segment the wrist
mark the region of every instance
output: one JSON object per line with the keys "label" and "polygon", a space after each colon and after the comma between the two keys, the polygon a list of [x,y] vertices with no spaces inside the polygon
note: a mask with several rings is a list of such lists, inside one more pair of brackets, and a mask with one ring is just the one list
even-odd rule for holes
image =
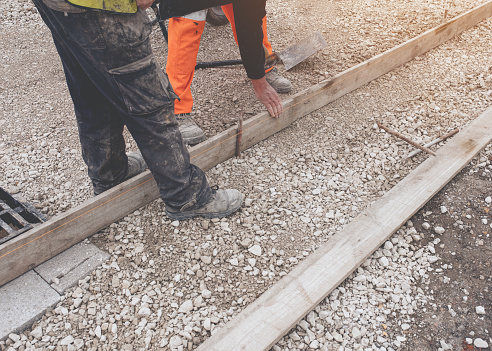
{"label": "wrist", "polygon": [[266,87],[264,86],[268,85],[268,82],[267,82],[265,77],[261,77],[263,78],[255,79],[250,79],[252,83],[255,88]]}

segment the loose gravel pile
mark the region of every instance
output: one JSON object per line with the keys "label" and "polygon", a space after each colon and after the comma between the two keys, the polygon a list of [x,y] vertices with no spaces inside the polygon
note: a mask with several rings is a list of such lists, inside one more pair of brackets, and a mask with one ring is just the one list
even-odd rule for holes
{"label": "loose gravel pile", "polygon": [[[290,127],[242,154],[242,158],[229,160],[207,172],[212,185],[237,188],[247,194],[244,209],[223,220],[169,221],[161,201],[154,201],[90,238],[92,242],[111,254],[111,259],[67,293],[63,301],[26,331],[0,342],[0,350],[86,350],[135,349],[193,350],[339,230],[428,157],[424,155],[404,159],[413,148],[377,129],[376,120],[424,144],[476,118],[492,103],[492,22],[488,20],[415,60],[302,119]],[[91,189],[81,157],[76,127],[64,77],[47,31],[30,3],[22,0],[10,4],[0,3],[2,74],[5,81],[0,88],[0,186],[22,195],[49,216],[61,213],[91,197]],[[408,338],[416,335],[415,315],[433,307],[433,293],[427,287],[432,269],[443,269],[439,262],[439,226],[414,226],[411,220],[380,248],[362,266],[274,346],[273,350],[403,350]],[[446,7],[451,17],[477,5],[474,1],[356,2],[294,1],[269,1],[271,41],[281,50],[317,29],[331,42],[328,48],[284,75],[292,79],[297,92],[440,24]],[[212,135],[234,124],[239,110],[252,114],[262,110],[240,68],[197,71],[194,88],[196,99],[195,119]],[[208,27],[199,59],[213,60],[238,55],[227,28]],[[482,173],[490,173],[490,145],[473,166]],[[490,336],[476,333],[469,344],[484,348],[491,343]],[[152,35],[157,54],[165,62],[165,49],[157,31]],[[479,317],[491,313],[476,306]],[[135,143],[128,137],[128,149],[136,149]],[[440,349],[447,350],[448,340],[442,340]]]}

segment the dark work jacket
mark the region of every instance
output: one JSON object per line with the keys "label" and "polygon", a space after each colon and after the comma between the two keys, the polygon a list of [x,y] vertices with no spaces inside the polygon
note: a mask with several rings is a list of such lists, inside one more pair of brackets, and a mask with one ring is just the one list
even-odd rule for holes
{"label": "dark work jacket", "polygon": [[237,37],[241,56],[246,71],[249,78],[254,79],[262,78],[265,74],[264,70],[265,54],[262,43],[263,39],[262,20],[266,14],[265,10],[266,0],[160,0],[160,8],[161,16],[163,20],[173,17],[179,17],[197,11],[220,5],[233,3],[234,16],[235,20]]}

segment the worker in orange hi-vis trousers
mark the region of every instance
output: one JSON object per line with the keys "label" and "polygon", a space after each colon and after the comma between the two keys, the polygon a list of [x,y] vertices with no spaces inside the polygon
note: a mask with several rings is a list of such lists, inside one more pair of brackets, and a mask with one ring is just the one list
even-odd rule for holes
{"label": "worker in orange hi-vis trousers", "polygon": [[[193,145],[198,143],[206,139],[204,132],[193,120],[190,116],[193,105],[193,99],[190,87],[193,80],[199,47],[206,20],[207,10],[201,10],[182,17],[169,18],[168,33],[168,53],[166,70],[171,84],[176,94],[179,96],[180,100],[175,100],[175,113],[178,119],[179,124],[179,128],[185,143]],[[292,87],[290,81],[280,75],[275,67],[265,70],[265,77],[268,83],[274,88],[277,93],[287,93],[291,91]],[[230,4],[222,6],[223,11],[230,23],[233,31],[234,37],[237,44],[237,37],[233,12],[233,6]],[[266,15],[262,22],[263,36],[263,45],[268,54],[273,54],[272,46],[267,38]]]}

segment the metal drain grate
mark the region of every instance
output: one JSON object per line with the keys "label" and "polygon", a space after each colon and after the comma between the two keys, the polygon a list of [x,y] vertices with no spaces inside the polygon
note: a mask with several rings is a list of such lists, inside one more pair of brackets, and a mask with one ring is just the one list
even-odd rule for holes
{"label": "metal drain grate", "polygon": [[46,221],[46,217],[35,210],[31,205],[19,202],[15,199],[6,191],[0,187],[0,244],[12,239],[13,238],[30,229],[33,228],[33,224],[40,223]]}

